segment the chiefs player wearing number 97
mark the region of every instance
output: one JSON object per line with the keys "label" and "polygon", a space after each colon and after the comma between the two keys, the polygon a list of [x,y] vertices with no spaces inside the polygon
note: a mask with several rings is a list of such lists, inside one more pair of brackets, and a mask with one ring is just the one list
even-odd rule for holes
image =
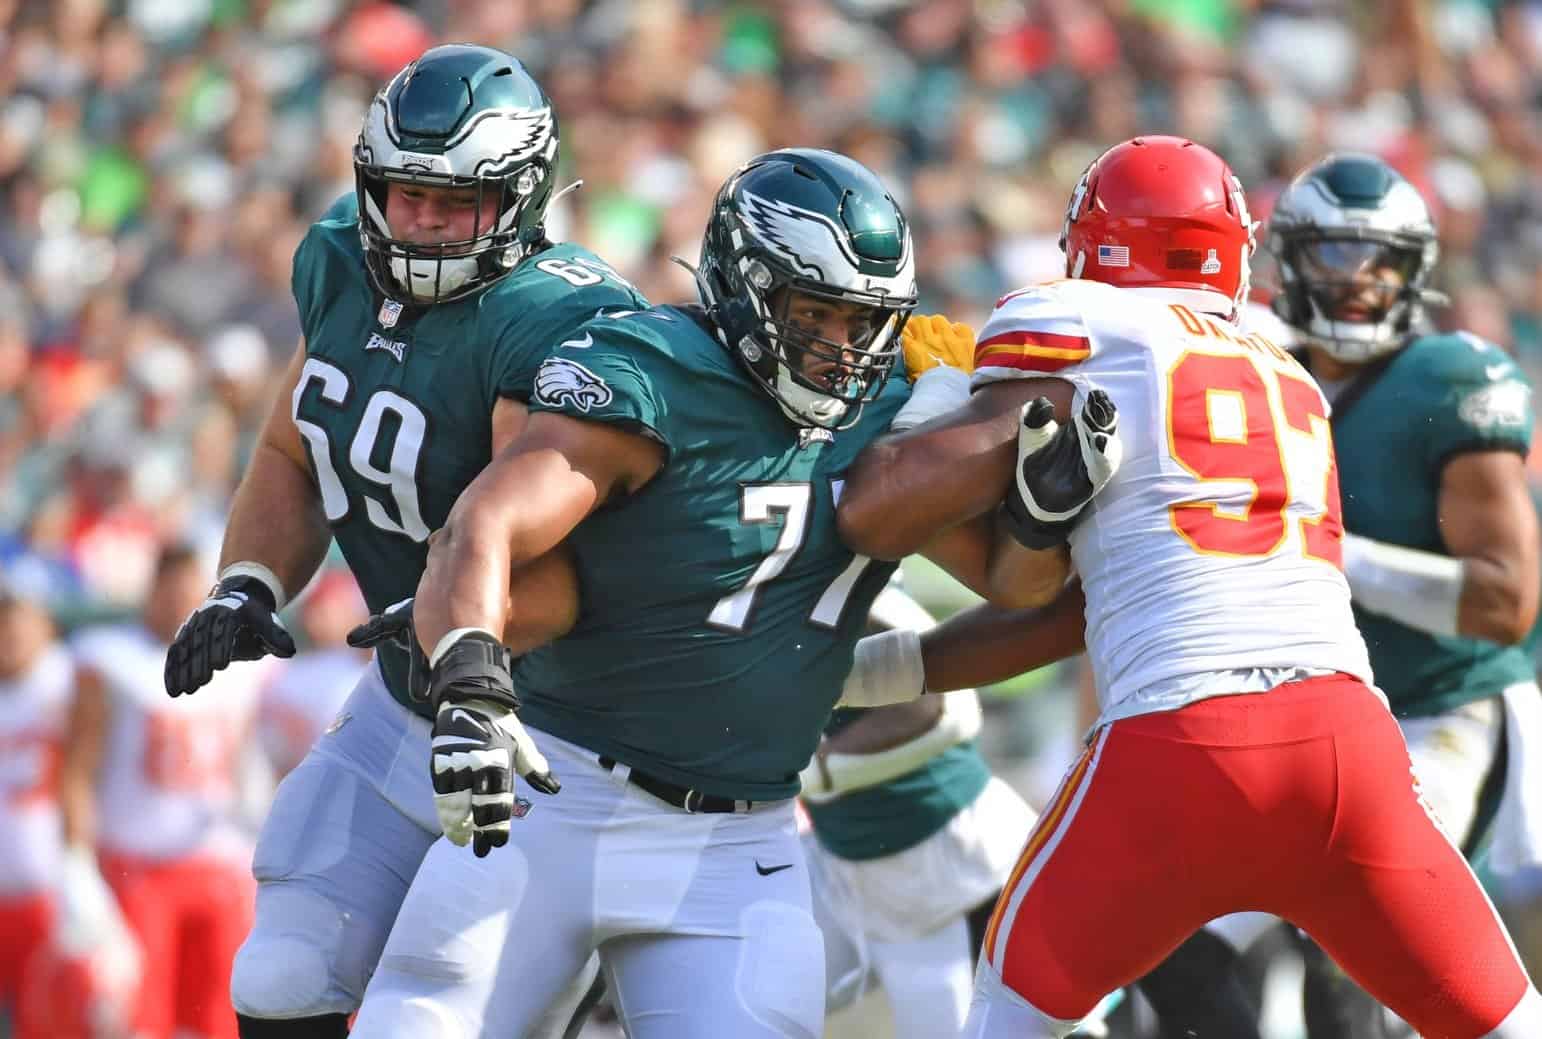
{"label": "chiefs player wearing number 97", "polygon": [[[1006,296],[980,333],[970,399],[934,422],[875,444],[850,474],[840,506],[841,531],[857,551],[894,559],[958,520],[959,501],[986,485],[997,488],[1032,548],[1066,539],[1086,597],[1086,639],[1103,713],[1023,852],[987,929],[966,1037],[1063,1037],[1103,994],[1142,975],[1211,918],[1240,909],[1262,909],[1296,922],[1369,991],[1430,1039],[1542,1036],[1542,1001],[1463,857],[1434,823],[1409,772],[1407,746],[1373,679],[1342,571],[1343,528],[1325,401],[1308,374],[1278,346],[1233,324],[1247,290],[1254,229],[1238,182],[1221,158],[1186,139],[1146,136],[1115,146],[1088,166],[1070,201],[1063,236],[1068,278]],[[1124,461],[1079,514],[1057,515],[1016,472],[1039,472],[1047,397],[1063,419],[1097,385],[1117,406]]]}

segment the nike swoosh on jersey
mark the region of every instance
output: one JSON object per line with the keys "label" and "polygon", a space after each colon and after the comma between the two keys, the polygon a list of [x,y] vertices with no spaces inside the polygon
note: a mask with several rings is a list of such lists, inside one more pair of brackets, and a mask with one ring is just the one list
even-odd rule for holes
{"label": "nike swoosh on jersey", "polygon": [[782,864],[769,867],[762,866],[756,859],[755,867],[758,874],[762,876],[767,876],[793,867],[793,863]]}

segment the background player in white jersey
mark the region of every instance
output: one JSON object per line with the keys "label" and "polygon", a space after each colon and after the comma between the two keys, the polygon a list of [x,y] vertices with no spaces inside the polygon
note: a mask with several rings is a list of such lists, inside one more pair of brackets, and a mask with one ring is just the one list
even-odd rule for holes
{"label": "background player in white jersey", "polygon": [[[1542,1001],[1465,861],[1432,821],[1405,769],[1408,753],[1384,700],[1375,693],[1339,563],[1342,535],[1325,400],[1302,368],[1280,348],[1231,324],[1245,295],[1253,235],[1239,183],[1218,156],[1187,140],[1147,136],[1114,147],[1089,165],[1069,204],[1064,235],[1069,279],[1005,297],[980,335],[973,396],[959,413],[880,443],[852,471],[842,503],[842,529],[858,547],[886,557],[958,519],[957,495],[980,481],[991,481],[1030,547],[1069,538],[1087,600],[1087,639],[1104,714],[1029,841],[987,934],[966,1036],[1064,1036],[1106,991],[1137,978],[1210,918],[1241,909],[1264,909],[1297,921],[1374,993],[1430,1037],[1519,1039],[1542,1030]],[[1076,440],[1045,435],[1093,379],[1118,406],[1126,459],[1082,516],[1077,508],[1100,489],[1084,476],[1072,493],[1050,503],[1013,477],[1013,465],[1044,450],[1077,451]]]}
{"label": "background player in white jersey", "polygon": [[[1415,187],[1375,156],[1338,153],[1307,167],[1280,195],[1271,214],[1267,243],[1276,257],[1283,285],[1273,304],[1303,348],[1297,354],[1329,398],[1345,525],[1345,568],[1379,688],[1386,694],[1404,732],[1423,795],[1452,839],[1471,857],[1485,853],[1500,892],[1509,876],[1537,867],[1542,855],[1542,702],[1530,653],[1521,645],[1536,620],[1539,587],[1538,524],[1524,469],[1534,420],[1527,378],[1503,350],[1467,332],[1432,333],[1424,316],[1439,245],[1429,209]],[[1341,1039],[1382,1034],[1382,1011],[1314,949],[1307,950],[1307,1024],[1312,1039]]]}
{"label": "background player in white jersey", "polygon": [[[557,118],[544,92],[513,56],[491,48],[449,44],[431,49],[397,73],[369,105],[354,152],[355,191],[336,201],[296,250],[292,281],[304,335],[232,504],[214,592],[184,625],[168,658],[165,689],[174,696],[195,691],[233,660],[294,653],[293,641],[274,614],[311,579],[334,536],[373,610],[410,597],[424,566],[430,532],[442,524],[460,490],[524,424],[532,378],[544,355],[599,310],[647,305],[640,295],[592,252],[546,238],[545,213],[554,191],[558,150]],[[426,771],[429,725],[403,650],[383,645],[332,730],[280,786],[251,865],[259,882],[255,923],[237,961],[230,988],[245,1039],[336,1039],[344,1034],[411,878],[439,830]],[[572,603],[566,570],[548,591],[529,583],[520,602]],[[524,578],[542,581],[539,563]]]}
{"label": "background player in white jersey", "polygon": [[190,549],[174,545],[162,551],[139,623],[84,629],[73,640],[77,679],[61,782],[64,793],[65,836],[72,852],[93,851],[141,947],[144,972],[133,1022],[135,1033],[153,1039],[182,1035],[234,1039],[237,1027],[228,998],[231,964],[251,918],[250,841],[235,820],[242,756],[256,749],[249,741],[264,667],[222,673],[213,680],[214,695],[183,706],[165,698],[161,685],[166,651],[181,621],[205,596],[202,560]]}
{"label": "background player in white jersey", "polygon": [[[41,606],[0,582],[0,949],[0,1011],[16,1022],[25,974],[35,955],[51,940],[56,912],[54,889],[61,862],[61,826],[57,769],[68,728],[67,715],[75,674],[68,652],[55,640],[52,623]],[[17,1039],[45,1039],[21,1024]]]}

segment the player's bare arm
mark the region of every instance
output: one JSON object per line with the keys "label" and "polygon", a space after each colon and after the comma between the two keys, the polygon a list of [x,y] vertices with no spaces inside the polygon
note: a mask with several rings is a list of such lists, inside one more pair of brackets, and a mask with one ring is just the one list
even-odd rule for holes
{"label": "player's bare arm", "polygon": [[460,629],[503,630],[509,599],[508,575],[513,567],[522,567],[553,549],[591,511],[613,498],[639,490],[663,465],[663,449],[655,442],[621,429],[546,413],[531,417],[522,436],[497,456],[458,499],[443,530],[434,539],[415,603],[415,626],[420,643],[433,654],[447,634]]}
{"label": "player's bare arm", "polygon": [[1512,451],[1484,451],[1457,455],[1446,464],[1441,477],[1438,505],[1440,530],[1449,552],[1460,562],[1462,573],[1455,628],[1459,634],[1512,645],[1524,639],[1536,620],[1539,594],[1538,519],[1529,495],[1523,457]]}
{"label": "player's bare arm", "polygon": [[1072,581],[1046,606],[1008,611],[985,603],[959,612],[920,637],[926,691],[936,693],[995,684],[1080,653],[1084,650],[1085,602],[1079,581]]}
{"label": "player's bare arm", "polygon": [[1396,545],[1351,533],[1344,537],[1344,569],[1356,602],[1361,608],[1435,635],[1480,638],[1503,645],[1514,645],[1526,637],[1536,619],[1538,607],[1538,522],[1527,488],[1523,459],[1510,449],[1460,453],[1448,461],[1441,473],[1437,504],[1439,528],[1447,554]]}
{"label": "player's bare arm", "polygon": [[1064,548],[1048,551],[1034,551],[1023,548],[989,511],[941,533],[920,549],[920,554],[940,566],[961,583],[996,607],[1008,610],[1045,605],[1059,594],[1070,574],[1069,554]]}
{"label": "player's bare arm", "polygon": [[233,564],[252,562],[267,567],[281,588],[280,600],[300,590],[319,567],[331,537],[317,486],[291,411],[291,399],[305,363],[306,352],[303,338],[283,377],[242,481],[235,492],[220,555],[220,572]]}
{"label": "player's bare arm", "polygon": [[1004,609],[988,604],[971,607],[924,633],[897,628],[860,640],[838,705],[849,707],[877,707],[922,699],[926,693],[941,693],[997,683],[1071,656],[1084,650],[1084,600],[1079,580],[1066,585],[1050,605],[1023,609]]}
{"label": "player's bare arm", "polygon": [[[522,566],[516,566],[510,576],[508,610],[502,631],[504,643],[517,655],[551,641],[568,631],[576,620],[578,611],[577,580],[568,551],[560,547]],[[521,434],[529,420],[529,411],[525,404],[512,398],[498,398],[492,413],[492,452],[495,457]]]}
{"label": "player's bare arm", "polygon": [[1043,395],[1054,402],[1057,418],[1070,416],[1073,386],[1063,379],[1047,378],[1004,381],[980,388],[962,408],[910,430],[883,438],[864,451],[849,475],[837,513],[841,538],[855,550],[880,559],[897,559],[920,551],[941,532],[996,508],[1013,480],[1020,409],[1028,402]]}
{"label": "player's bare arm", "polygon": [[547,555],[595,508],[645,485],[664,463],[663,447],[638,434],[611,426],[544,413],[532,417],[519,437],[503,450],[462,494],[430,548],[427,567],[416,591],[414,627],[419,643],[430,648],[428,694],[435,711],[431,763],[436,809],[446,836],[460,846],[471,842],[478,857],[507,842],[515,805],[513,775],[518,774],[535,789],[554,795],[561,785],[516,715],[520,702],[512,681],[512,656],[501,640],[509,610],[510,571]]}

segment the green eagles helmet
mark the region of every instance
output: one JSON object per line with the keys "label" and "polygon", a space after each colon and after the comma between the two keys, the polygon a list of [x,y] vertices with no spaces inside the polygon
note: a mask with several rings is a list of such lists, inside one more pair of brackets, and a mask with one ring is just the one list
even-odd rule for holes
{"label": "green eagles helmet", "polygon": [[[1276,256],[1282,284],[1272,306],[1283,320],[1339,360],[1351,364],[1363,363],[1402,347],[1427,305],[1444,298],[1426,287],[1438,257],[1438,242],[1428,206],[1415,188],[1381,159],[1368,155],[1334,153],[1299,174],[1278,197],[1269,220],[1269,249]],[[1401,273],[1402,285],[1386,280],[1379,304],[1352,319],[1338,316],[1342,304],[1355,294],[1355,275],[1390,267]]]}
{"label": "green eagles helmet", "polygon": [[[785,149],[761,155],[737,170],[717,193],[704,237],[697,280],[703,303],[722,343],[735,353],[795,424],[835,429],[855,424],[865,403],[876,398],[900,354],[900,330],[917,302],[912,241],[908,224],[898,205],[875,175],[859,163],[833,152],[811,149]],[[845,344],[830,342],[787,323],[785,288],[836,302],[866,307],[865,329]],[[839,360],[838,376],[833,385],[804,375],[804,358]]]}
{"label": "green eagles helmet", "polygon": [[[370,104],[353,154],[361,233],[368,270],[377,288],[388,296],[405,296],[419,303],[443,302],[469,295],[505,274],[544,239],[544,214],[552,192],[558,153],[556,114],[542,89],[514,57],[490,47],[454,44],[432,48],[399,72]],[[476,187],[479,205],[491,193],[496,199],[496,216],[466,239],[427,245],[394,238],[386,220],[387,185],[392,182],[438,187]]]}

